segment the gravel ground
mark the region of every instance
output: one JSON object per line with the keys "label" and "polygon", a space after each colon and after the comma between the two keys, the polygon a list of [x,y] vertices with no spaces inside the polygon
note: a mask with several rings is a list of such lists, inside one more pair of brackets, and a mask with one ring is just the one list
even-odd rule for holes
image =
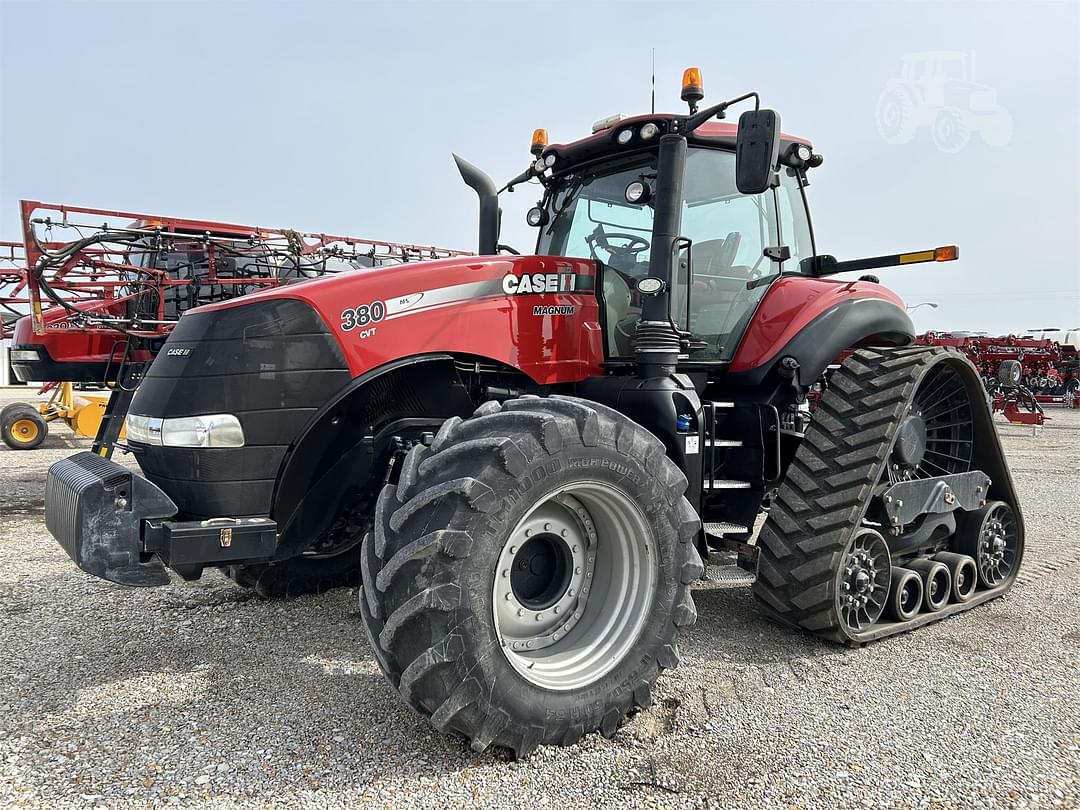
{"label": "gravel ground", "polygon": [[1080,522],[1080,412],[1057,411],[1042,433],[1004,424],[1000,427],[1025,507],[1030,548],[1021,580],[1008,596],[966,614],[860,650],[841,649],[773,626],[757,617],[749,589],[705,584],[695,592],[700,619],[682,643],[683,666],[659,679],[654,708],[636,715],[611,741],[594,734],[570,749],[545,748],[523,763],[473,753],[459,741],[442,737],[400,704],[381,677],[360,626],[355,592],[342,591],[288,602],[262,601],[213,572],[196,583],[146,590],[122,589],[80,574],[42,527],[43,474],[49,463],[89,444],[59,427],[37,452],[0,451],[0,806],[266,805],[423,807],[460,806],[883,807],[1080,806],[1080,555],[1074,533]]}

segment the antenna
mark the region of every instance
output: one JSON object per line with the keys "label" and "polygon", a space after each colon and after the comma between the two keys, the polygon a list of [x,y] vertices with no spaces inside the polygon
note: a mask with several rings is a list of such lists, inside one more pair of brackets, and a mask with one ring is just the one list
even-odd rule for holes
{"label": "antenna", "polygon": [[652,49],[652,65],[651,88],[651,105],[650,114],[655,114],[655,46]]}

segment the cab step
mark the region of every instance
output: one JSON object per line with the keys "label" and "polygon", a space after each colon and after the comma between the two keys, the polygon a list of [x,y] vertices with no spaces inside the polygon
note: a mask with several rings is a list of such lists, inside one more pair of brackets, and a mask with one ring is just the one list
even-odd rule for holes
{"label": "cab step", "polygon": [[727,522],[705,522],[703,526],[705,533],[711,535],[719,537],[729,534],[741,534],[750,531],[747,527],[735,523]]}
{"label": "cab step", "polygon": [[709,565],[706,569],[706,580],[712,582],[731,585],[752,585],[756,580],[756,575],[737,565],[732,564],[728,565]]}
{"label": "cab step", "polygon": [[728,479],[712,479],[703,482],[704,488],[709,490],[726,489],[750,489],[751,483],[747,481]]}

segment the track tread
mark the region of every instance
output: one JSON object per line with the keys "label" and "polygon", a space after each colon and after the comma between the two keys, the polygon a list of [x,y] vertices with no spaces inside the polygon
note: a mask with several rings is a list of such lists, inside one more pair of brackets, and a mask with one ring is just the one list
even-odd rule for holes
{"label": "track tread", "polygon": [[809,428],[790,465],[759,537],[759,575],[753,587],[761,609],[770,617],[789,626],[808,630],[835,641],[856,642],[843,627],[835,605],[836,572],[850,537],[861,524],[868,503],[885,468],[899,421],[928,370],[945,358],[966,363],[961,354],[943,346],[893,349],[865,349],[854,352],[833,374],[815,412]]}

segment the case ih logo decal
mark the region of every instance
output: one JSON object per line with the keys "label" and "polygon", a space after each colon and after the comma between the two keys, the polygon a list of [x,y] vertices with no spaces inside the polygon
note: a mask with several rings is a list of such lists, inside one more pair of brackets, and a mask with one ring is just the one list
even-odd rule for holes
{"label": "case ih logo decal", "polygon": [[191,348],[170,348],[166,352],[167,356],[189,356],[191,352]]}
{"label": "case ih logo decal", "polygon": [[574,273],[538,273],[519,276],[511,273],[504,276],[502,282],[503,291],[509,295],[566,292],[574,292],[577,288],[576,284],[577,278]]}

